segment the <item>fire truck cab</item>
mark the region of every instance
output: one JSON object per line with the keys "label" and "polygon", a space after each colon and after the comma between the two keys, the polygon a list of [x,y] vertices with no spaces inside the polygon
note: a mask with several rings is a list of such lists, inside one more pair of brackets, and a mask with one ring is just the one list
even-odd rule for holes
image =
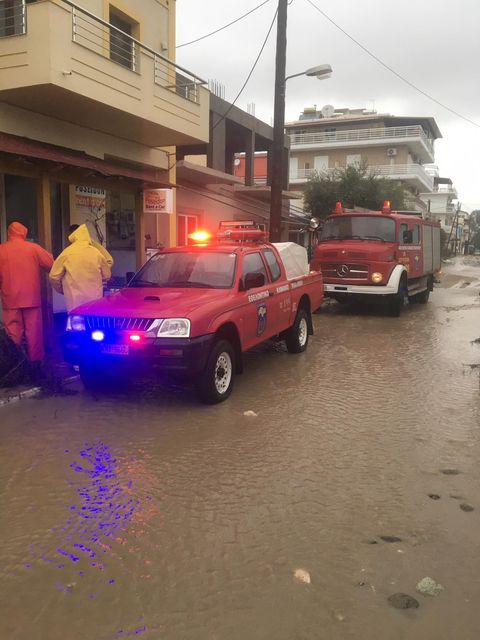
{"label": "fire truck cab", "polygon": [[312,262],[312,269],[321,269],[324,279],[324,294],[343,303],[352,301],[383,302],[387,304],[391,315],[399,316],[407,298],[410,303],[426,303],[433,288],[434,274],[440,270],[440,225],[436,222],[422,218],[417,212],[391,211],[390,204],[387,200],[381,211],[360,211],[343,209],[341,203],[337,203],[335,212],[326,219]]}

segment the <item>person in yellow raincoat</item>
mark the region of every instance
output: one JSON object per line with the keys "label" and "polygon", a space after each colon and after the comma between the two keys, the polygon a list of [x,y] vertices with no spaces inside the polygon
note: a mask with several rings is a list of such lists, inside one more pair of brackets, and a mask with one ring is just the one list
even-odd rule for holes
{"label": "person in yellow raincoat", "polygon": [[52,287],[58,292],[64,294],[68,313],[80,305],[103,297],[103,283],[111,277],[111,268],[105,256],[93,243],[86,225],[82,224],[71,233],[68,238],[71,244],[57,257],[50,272],[49,277]]}

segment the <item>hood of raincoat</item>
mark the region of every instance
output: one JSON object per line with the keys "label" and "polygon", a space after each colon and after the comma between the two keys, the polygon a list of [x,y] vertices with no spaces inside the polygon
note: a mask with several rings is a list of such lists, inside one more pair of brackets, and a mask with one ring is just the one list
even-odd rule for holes
{"label": "hood of raincoat", "polygon": [[8,240],[17,239],[21,239],[25,240],[27,236],[28,230],[24,225],[18,222],[12,222],[8,228]]}
{"label": "hood of raincoat", "polygon": [[86,224],[82,224],[74,231],[68,236],[69,243],[81,242],[92,243],[91,237]]}

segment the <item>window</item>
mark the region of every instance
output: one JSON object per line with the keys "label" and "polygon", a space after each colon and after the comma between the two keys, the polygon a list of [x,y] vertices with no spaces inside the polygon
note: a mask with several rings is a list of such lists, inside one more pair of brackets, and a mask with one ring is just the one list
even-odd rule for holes
{"label": "window", "polygon": [[266,271],[265,266],[259,252],[254,253],[246,254],[243,260],[242,277],[241,283],[244,288],[245,276],[250,273],[259,273],[263,274],[265,278],[265,282],[268,282],[268,277]]}
{"label": "window", "polygon": [[177,242],[178,246],[185,246],[193,243],[189,236],[197,230],[198,226],[198,218],[196,215],[178,214],[177,219]]}
{"label": "window", "polygon": [[384,216],[342,215],[332,217],[326,221],[323,227],[320,240],[323,241],[333,239],[352,239],[375,240],[387,242],[395,242],[395,235],[396,231],[395,222],[390,218]]}
{"label": "window", "polygon": [[416,245],[420,245],[420,225],[416,224],[414,225],[413,226],[413,234],[412,243]]}
{"label": "window", "polygon": [[360,166],[361,162],[361,154],[350,154],[346,156],[346,166]]}
{"label": "window", "polygon": [[138,24],[123,14],[119,14],[110,6],[110,11],[109,20],[111,25],[110,32],[110,59],[132,70],[136,70],[136,65],[135,45],[131,39],[135,34],[134,32]]}
{"label": "window", "polygon": [[265,250],[263,253],[269,268],[270,273],[272,282],[274,282],[280,278],[281,273],[281,269],[276,258],[275,254],[270,250]]}
{"label": "window", "polygon": [[399,243],[402,244],[410,244],[411,242],[411,234],[409,234],[408,229],[408,225],[405,223],[401,223],[399,227]]}

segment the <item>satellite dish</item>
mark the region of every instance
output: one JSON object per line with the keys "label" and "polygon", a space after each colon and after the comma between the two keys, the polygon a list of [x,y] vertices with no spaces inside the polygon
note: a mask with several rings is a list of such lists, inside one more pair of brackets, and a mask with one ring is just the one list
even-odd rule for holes
{"label": "satellite dish", "polygon": [[333,105],[325,105],[321,110],[322,116],[326,118],[332,117],[334,114],[335,110]]}

